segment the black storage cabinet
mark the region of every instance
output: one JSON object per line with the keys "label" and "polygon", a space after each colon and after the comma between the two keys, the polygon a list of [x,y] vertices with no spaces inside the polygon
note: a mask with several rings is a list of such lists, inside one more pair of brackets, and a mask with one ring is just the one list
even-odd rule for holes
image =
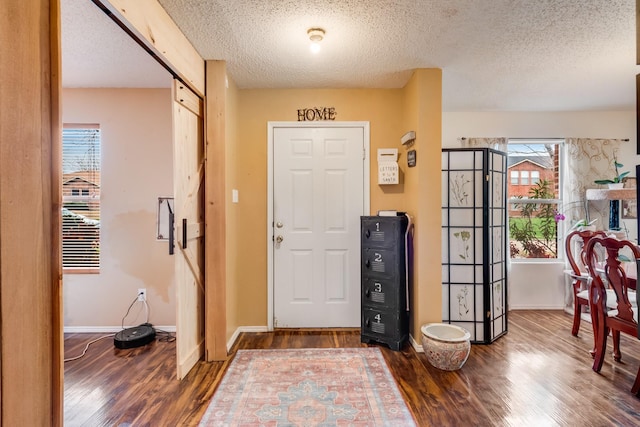
{"label": "black storage cabinet", "polygon": [[408,339],[409,331],[409,314],[407,302],[407,282],[405,252],[405,237],[409,219],[404,214],[396,216],[361,216],[361,342],[375,342],[384,343],[394,350],[400,350]]}

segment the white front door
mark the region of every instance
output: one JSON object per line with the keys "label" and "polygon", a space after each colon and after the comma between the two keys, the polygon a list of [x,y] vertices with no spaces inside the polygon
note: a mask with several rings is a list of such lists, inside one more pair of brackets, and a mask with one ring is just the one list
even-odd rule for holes
{"label": "white front door", "polygon": [[295,126],[271,127],[273,151],[273,287],[273,326],[278,327],[359,327],[360,321],[360,216],[366,213],[365,193],[368,189],[368,179],[365,183],[365,165],[368,142],[368,127],[361,124],[352,126]]}

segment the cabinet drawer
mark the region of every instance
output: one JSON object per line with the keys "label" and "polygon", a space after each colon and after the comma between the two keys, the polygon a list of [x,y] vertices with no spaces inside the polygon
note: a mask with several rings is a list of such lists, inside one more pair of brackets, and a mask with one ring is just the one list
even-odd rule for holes
{"label": "cabinet drawer", "polygon": [[404,286],[400,286],[400,280],[388,279],[363,278],[362,289],[362,304],[372,307],[383,307],[396,309],[405,307],[405,301],[404,294],[406,290]]}
{"label": "cabinet drawer", "polygon": [[407,330],[406,325],[406,312],[403,310],[380,310],[365,307],[362,311],[362,334],[375,338],[397,340],[401,338],[405,335]]}
{"label": "cabinet drawer", "polygon": [[[366,218],[362,218],[361,231],[362,232],[361,241],[362,245],[366,247],[394,247],[400,243],[400,230],[401,222],[400,218],[370,217]],[[404,235],[402,235],[402,244],[404,241]]]}
{"label": "cabinet drawer", "polygon": [[374,248],[368,248],[363,250],[362,257],[362,272],[363,278],[368,277],[386,277],[404,280],[404,254],[394,250]]}

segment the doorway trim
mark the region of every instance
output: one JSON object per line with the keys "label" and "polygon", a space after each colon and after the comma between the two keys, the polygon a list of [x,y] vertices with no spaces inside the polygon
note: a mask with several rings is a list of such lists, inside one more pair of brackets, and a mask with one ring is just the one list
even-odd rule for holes
{"label": "doorway trim", "polygon": [[274,222],[273,213],[273,204],[274,190],[273,188],[274,176],[273,136],[275,128],[335,128],[358,127],[363,129],[364,144],[363,175],[363,202],[365,214],[370,211],[370,123],[367,121],[345,121],[335,122],[331,121],[303,122],[272,121],[268,122],[267,172],[267,222],[266,226],[267,234],[267,283],[268,295],[267,326],[269,331],[274,331],[274,269],[273,226]]}

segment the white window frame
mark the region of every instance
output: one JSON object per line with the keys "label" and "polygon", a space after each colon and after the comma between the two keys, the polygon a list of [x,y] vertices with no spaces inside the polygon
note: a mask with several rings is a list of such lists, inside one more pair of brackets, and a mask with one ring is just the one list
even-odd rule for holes
{"label": "white window frame", "polygon": [[[509,220],[509,212],[513,203],[524,204],[556,204],[560,212],[563,202],[562,197],[564,172],[563,167],[563,159],[565,155],[565,139],[561,138],[551,138],[547,139],[541,138],[509,138],[506,144],[553,144],[558,145],[558,153],[559,157],[558,162],[558,198],[554,199],[531,199],[527,197],[523,197],[522,199],[509,197],[508,202],[507,216]],[[563,242],[563,229],[561,223],[557,224],[558,229],[556,241],[556,258],[512,258],[509,253],[510,262],[523,263],[556,262],[561,261],[565,258]],[[509,225],[507,225],[507,235],[510,237]],[[507,156],[509,153],[509,149],[507,145]],[[531,182],[530,186],[536,184]]]}
{"label": "white window frame", "polygon": [[538,171],[531,171],[530,177],[531,185],[535,185],[540,182],[540,172]]}
{"label": "white window frame", "polygon": [[[100,255],[101,233],[99,222],[101,206],[100,178],[98,178],[97,183],[92,183],[98,187],[97,195],[91,195],[91,191],[82,188],[72,189],[72,193],[77,191],[77,195],[72,194],[66,195],[63,187],[62,246],[63,250],[62,254],[63,274],[95,274],[100,272],[101,257]],[[102,143],[99,125],[91,124],[64,124],[63,129],[63,146],[62,161],[63,177],[71,173],[68,159],[65,155],[65,148],[66,138],[72,139],[73,135],[70,131],[80,131],[95,132],[98,138],[97,151],[97,156],[90,159],[100,162],[101,156]],[[86,244],[68,244],[72,239],[64,237],[72,232],[65,223],[65,217],[76,215],[78,221],[85,221],[92,234],[97,233],[97,237],[87,239]],[[74,247],[83,250],[97,250],[97,255],[92,261],[71,263],[65,254],[73,253]],[[97,215],[99,219],[93,219],[72,210],[67,204],[87,202],[93,215]],[[97,171],[93,170],[100,177],[101,173],[101,167],[99,163]],[[83,194],[89,191],[89,195]]]}
{"label": "white window frame", "polygon": [[519,171],[515,170],[514,171],[510,171],[510,181],[511,185],[519,185]]}

